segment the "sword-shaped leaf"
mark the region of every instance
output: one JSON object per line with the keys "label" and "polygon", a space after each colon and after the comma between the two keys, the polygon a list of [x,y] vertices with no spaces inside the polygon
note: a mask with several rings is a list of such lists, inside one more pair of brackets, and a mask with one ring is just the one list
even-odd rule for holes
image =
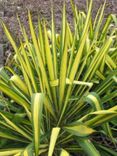
{"label": "sword-shaped leaf", "polygon": [[53,156],[53,154],[56,142],[60,131],[60,128],[58,127],[56,127],[52,129],[50,141],[49,147],[48,156]]}
{"label": "sword-shaped leaf", "polygon": [[40,93],[35,93],[32,97],[32,104],[31,102],[32,106],[32,116],[33,130],[34,144],[35,152],[36,156],[38,156],[39,148],[40,141],[41,125],[42,113],[44,98],[44,94]]}

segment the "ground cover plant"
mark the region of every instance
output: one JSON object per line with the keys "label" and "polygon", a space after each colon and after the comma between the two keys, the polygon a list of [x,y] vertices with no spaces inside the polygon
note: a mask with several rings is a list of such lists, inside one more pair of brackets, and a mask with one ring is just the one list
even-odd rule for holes
{"label": "ground cover plant", "polygon": [[[45,20],[38,20],[38,27],[35,28],[33,24],[30,11],[28,12],[30,33],[31,33],[30,39],[26,33],[26,29],[18,17],[19,24],[24,38],[19,39],[19,44],[18,46],[6,26],[2,21],[2,27],[14,50],[14,57],[10,66],[5,66],[0,69],[0,92],[1,90],[0,100],[0,156],[25,156],[29,155],[56,156],[65,156],[74,155],[78,156],[80,154],[92,156],[99,156],[103,155],[108,156],[112,155],[117,156],[116,148],[117,142],[116,138],[117,124],[116,118],[117,116],[117,111],[116,100],[117,94],[116,89],[117,77],[117,19],[115,15],[109,15],[104,25],[103,23],[104,11],[105,4],[100,7],[94,20],[93,20],[91,15],[92,5],[92,0],[87,5],[87,13],[78,10],[72,1],[71,2],[73,13],[74,30],[72,30],[68,22],[64,3],[63,10],[61,31],[60,33],[56,32],[54,14],[52,8],[52,19],[51,26],[48,26]],[[101,140],[101,138],[108,138],[113,146],[111,146]],[[97,137],[101,137],[98,142]]]}

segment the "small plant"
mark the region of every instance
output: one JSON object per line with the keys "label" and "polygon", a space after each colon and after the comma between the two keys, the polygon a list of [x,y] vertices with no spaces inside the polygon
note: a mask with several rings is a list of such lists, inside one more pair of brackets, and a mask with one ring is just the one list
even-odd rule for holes
{"label": "small plant", "polygon": [[60,35],[56,33],[53,10],[52,13],[52,25],[48,32],[47,26],[45,21],[38,21],[38,33],[36,33],[32,20],[30,12],[28,12],[30,32],[31,32],[31,39],[29,39],[25,28],[19,20],[20,27],[24,38],[23,40],[19,39],[20,45],[16,45],[15,41],[3,22],[2,25],[5,33],[11,43],[14,50],[14,56],[12,66],[5,66],[0,69],[0,89],[1,93],[0,100],[0,156],[31,156],[45,155],[52,156],[64,156],[84,154],[91,156],[103,156],[117,155],[117,152],[113,149],[105,144],[102,140],[98,143],[96,136],[108,137],[113,144],[113,146],[117,144],[117,140],[115,139],[117,130],[115,117],[117,117],[117,107],[115,101],[117,94],[116,89],[117,77],[117,36],[116,19],[115,15],[109,15],[105,22],[102,26],[105,4],[99,8],[98,13],[93,21],[91,16],[92,0],[89,5],[87,14],[78,10],[71,0],[71,4],[74,18],[74,30],[71,29],[66,17],[65,4],[63,7],[62,26]]}

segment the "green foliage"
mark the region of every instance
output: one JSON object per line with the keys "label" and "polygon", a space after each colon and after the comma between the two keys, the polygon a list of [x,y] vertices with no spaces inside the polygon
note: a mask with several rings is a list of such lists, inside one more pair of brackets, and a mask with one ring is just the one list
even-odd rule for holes
{"label": "green foliage", "polygon": [[117,20],[115,15],[109,15],[103,25],[104,10],[105,4],[99,8],[98,13],[93,21],[91,14],[92,6],[92,0],[89,5],[87,14],[78,10],[71,0],[74,18],[74,30],[71,30],[70,26],[66,18],[66,10],[64,4],[62,21],[61,34],[56,33],[53,11],[52,14],[52,23],[49,32],[46,22],[39,20],[37,30],[35,31],[30,12],[28,12],[31,39],[29,39],[25,28],[18,19],[23,36],[23,40],[19,39],[20,43],[18,47],[15,42],[15,41],[4,23],[2,23],[4,31],[14,50],[14,54],[13,63],[11,67],[6,66],[0,69],[0,90],[1,91],[0,100],[0,156],[31,156],[35,155],[62,156],[77,155],[85,152],[88,156],[117,155],[117,153],[112,149],[107,147],[100,138],[100,146],[96,139],[95,134],[99,136],[103,135],[112,141],[113,145],[117,144],[115,137],[117,129],[116,125],[117,109],[116,102],[117,92],[116,93],[117,74]]}

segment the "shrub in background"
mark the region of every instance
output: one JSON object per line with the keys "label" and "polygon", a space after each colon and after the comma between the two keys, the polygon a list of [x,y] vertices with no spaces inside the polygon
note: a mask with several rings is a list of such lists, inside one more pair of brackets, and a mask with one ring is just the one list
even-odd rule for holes
{"label": "shrub in background", "polygon": [[105,4],[100,7],[93,22],[91,13],[92,5],[92,0],[89,5],[87,14],[78,10],[76,6],[71,2],[74,18],[74,29],[72,32],[66,17],[65,4],[63,7],[62,25],[60,34],[56,33],[55,28],[54,15],[52,10],[52,24],[50,30],[48,31],[45,21],[38,21],[38,33],[35,33],[35,29],[32,21],[30,12],[28,12],[30,32],[31,32],[31,39],[28,38],[26,30],[19,20],[20,27],[24,38],[23,40],[19,39],[20,46],[16,45],[15,41],[3,22],[2,25],[5,33],[11,43],[15,53],[14,55],[12,67],[4,66],[0,71],[0,90],[1,91],[0,102],[0,156],[8,156],[12,155],[19,156],[36,155],[60,156],[77,155],[81,153],[93,156],[98,156],[103,155],[108,156],[113,155],[117,155],[116,151],[110,148],[100,140],[100,145],[97,141],[96,136],[107,136],[113,143],[113,147],[117,142],[115,138],[117,129],[116,128],[117,121],[114,119],[117,115],[117,107],[115,101],[117,94],[116,90],[117,74],[117,33],[116,28],[117,20],[115,15],[109,15],[104,25],[102,24]]}

